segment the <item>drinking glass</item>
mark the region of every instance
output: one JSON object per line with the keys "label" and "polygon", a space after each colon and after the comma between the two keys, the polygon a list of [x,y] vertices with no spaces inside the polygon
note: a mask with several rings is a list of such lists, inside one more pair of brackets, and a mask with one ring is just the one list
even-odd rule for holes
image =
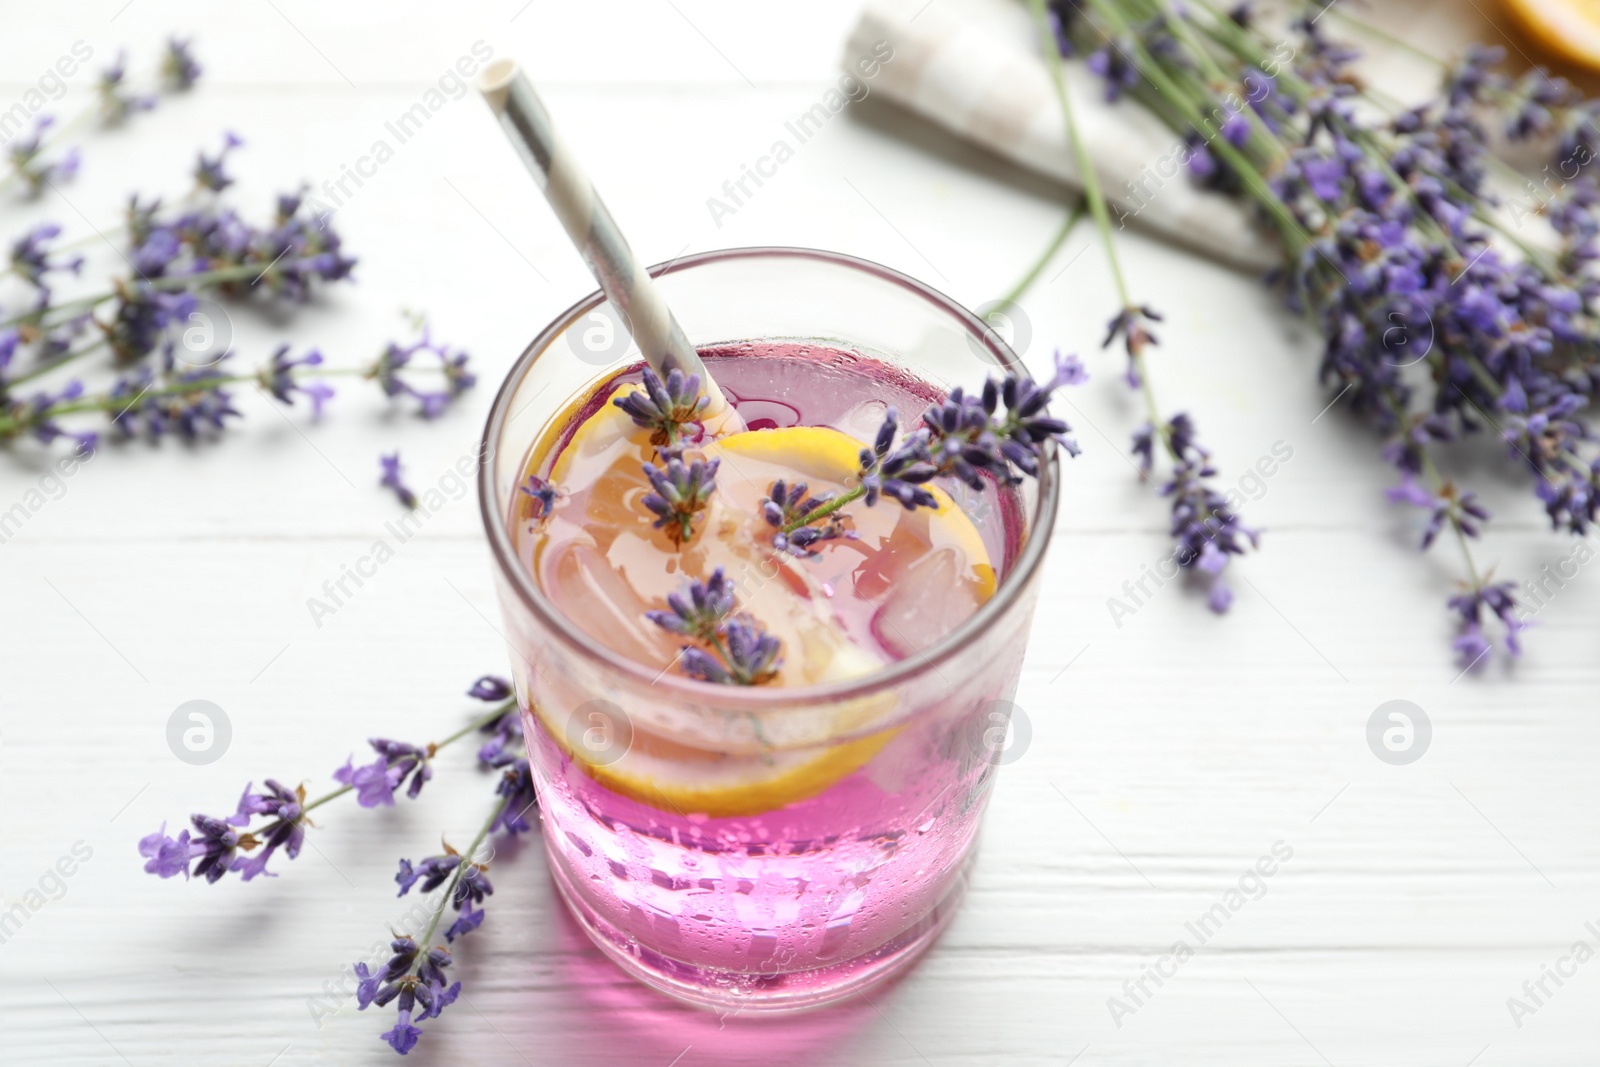
{"label": "drinking glass", "polygon": [[[533,456],[542,453],[601,384],[639,359],[613,309],[598,291],[565,311],[528,346],[499,391],[486,426],[480,494],[554,884],[593,942],[627,972],[672,996],[707,1007],[753,1011],[807,1008],[843,999],[901,971],[931,944],[952,917],[966,887],[981,817],[999,760],[1038,589],[1042,557],[1057,510],[1059,473],[1053,447],[1038,476],[1005,493],[957,494],[987,540],[999,583],[992,597],[939,641],[864,677],[806,687],[717,686],[630,661],[589,637],[540,589],[529,570],[526,513],[517,493]],[[890,268],[836,253],[796,248],[752,248],[708,252],[652,268],[665,298],[696,345],[734,351],[776,341],[809,345],[820,361],[846,351],[946,390],[1022,364],[995,330],[951,299]],[[612,787],[625,768],[714,781],[727,766],[765,766],[786,785],[764,805],[759,787],[700,812]]]}

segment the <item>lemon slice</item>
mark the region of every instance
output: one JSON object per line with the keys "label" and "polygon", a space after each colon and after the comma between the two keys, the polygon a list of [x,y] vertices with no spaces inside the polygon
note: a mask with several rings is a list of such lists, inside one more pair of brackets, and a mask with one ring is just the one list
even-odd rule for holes
{"label": "lemon slice", "polygon": [[565,484],[572,468],[580,459],[597,458],[608,452],[618,453],[613,462],[629,452],[637,453],[641,458],[648,458],[650,453],[650,432],[636,424],[628,414],[612,402],[643,390],[641,386],[629,383],[619,387],[605,403],[578,426],[557,457],[551,471],[550,481],[558,486]]}
{"label": "lemon slice", "polygon": [[1546,50],[1592,70],[1600,70],[1600,0],[1506,0],[1505,6],[1520,28]]}
{"label": "lemon slice", "polygon": [[703,814],[715,818],[749,816],[771,811],[814,797],[868,763],[900,730],[896,727],[842,743],[814,749],[775,752],[760,756],[711,753],[634,728],[623,755],[600,765],[589,760],[581,743],[575,743],[536,706],[536,711],[548,735],[594,780],[615,792],[648,806],[680,814]]}

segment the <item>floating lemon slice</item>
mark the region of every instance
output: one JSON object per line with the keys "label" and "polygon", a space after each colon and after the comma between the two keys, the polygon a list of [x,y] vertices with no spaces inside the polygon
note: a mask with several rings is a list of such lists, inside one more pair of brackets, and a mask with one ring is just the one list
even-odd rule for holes
{"label": "floating lemon slice", "polygon": [[762,756],[719,754],[693,748],[635,729],[622,756],[600,763],[592,762],[580,739],[569,738],[536,707],[547,734],[598,783],[626,797],[658,809],[679,814],[703,814],[717,818],[758,815],[814,797],[868,763],[899,731],[898,727],[819,749],[775,752]]}
{"label": "floating lemon slice", "polygon": [[[650,443],[648,431],[638,426],[627,413],[614,405],[613,401],[643,391],[641,386],[632,383],[620,386],[603,405],[579,425],[562,448],[551,470],[550,481],[557,486],[566,484],[573,466],[581,459],[597,458],[608,452],[617,451],[619,460],[626,452],[648,459]],[[564,425],[577,411],[568,411],[555,421],[555,425]]]}
{"label": "floating lemon slice", "polygon": [[1553,53],[1592,70],[1600,70],[1600,0],[1505,0],[1506,8],[1521,29],[1543,47]]}

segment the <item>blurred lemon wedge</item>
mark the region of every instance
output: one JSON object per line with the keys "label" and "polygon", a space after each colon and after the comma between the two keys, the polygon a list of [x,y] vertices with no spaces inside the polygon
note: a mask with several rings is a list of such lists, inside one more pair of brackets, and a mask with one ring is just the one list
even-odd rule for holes
{"label": "blurred lemon wedge", "polygon": [[1505,0],[1505,7],[1513,19],[1526,34],[1550,52],[1592,70],[1600,70],[1600,0]]}

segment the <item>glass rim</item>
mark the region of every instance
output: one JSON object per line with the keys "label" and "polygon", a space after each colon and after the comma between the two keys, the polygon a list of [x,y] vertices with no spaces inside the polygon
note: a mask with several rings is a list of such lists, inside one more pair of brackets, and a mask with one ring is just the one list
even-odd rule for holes
{"label": "glass rim", "polygon": [[[853,699],[895,686],[944,663],[990,629],[1017,601],[1041,564],[1053,530],[1059,502],[1059,453],[1053,441],[1047,443],[1037,482],[1039,487],[1030,530],[1015,564],[983,606],[934,644],[862,677],[815,685],[783,687],[725,686],[655,670],[625,657],[581,631],[539,587],[519,561],[505,518],[498,513],[494,458],[515,391],[559,334],[607,299],[596,289],[561,312],[535,337],[506,374],[492,403],[480,444],[479,504],[496,569],[513,585],[519,601],[572,651],[634,680],[701,703],[736,705],[747,711],[819,704]],[[704,265],[742,259],[789,259],[818,262],[860,271],[905,289],[956,320],[995,357],[1000,369],[1032,377],[1019,357],[993,329],[964,306],[929,285],[887,266],[842,253],[796,246],[753,246],[694,253],[650,266],[647,272],[654,278]]]}

